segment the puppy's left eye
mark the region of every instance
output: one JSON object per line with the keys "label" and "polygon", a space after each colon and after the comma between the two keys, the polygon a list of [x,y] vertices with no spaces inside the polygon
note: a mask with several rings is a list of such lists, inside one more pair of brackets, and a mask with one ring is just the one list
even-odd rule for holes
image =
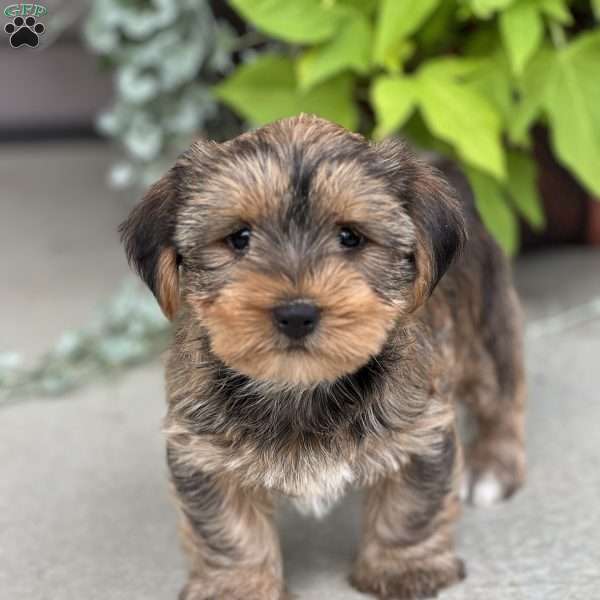
{"label": "puppy's left eye", "polygon": [[244,227],[227,237],[227,241],[231,248],[236,252],[241,253],[245,251],[248,247],[250,242],[251,232],[250,227]]}
{"label": "puppy's left eye", "polygon": [[365,243],[365,238],[361,234],[357,232],[353,229],[349,227],[342,227],[339,233],[338,238],[341,245],[347,248],[357,248],[361,246]]}

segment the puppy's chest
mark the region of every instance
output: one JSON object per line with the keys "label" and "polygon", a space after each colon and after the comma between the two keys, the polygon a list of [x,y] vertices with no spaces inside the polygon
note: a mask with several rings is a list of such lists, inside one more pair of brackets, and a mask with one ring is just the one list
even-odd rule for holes
{"label": "puppy's chest", "polygon": [[342,496],[350,485],[356,482],[357,476],[354,466],[348,461],[341,459],[334,462],[329,462],[316,469],[309,469],[299,474],[298,479],[287,489],[278,490],[290,498],[293,505],[303,514],[312,514],[318,517],[325,515],[330,509]]}
{"label": "puppy's chest", "polygon": [[355,447],[337,447],[333,448],[313,447],[305,444],[291,449],[249,455],[245,465],[238,464],[246,480],[290,499],[294,506],[301,512],[322,516],[337,502],[350,487],[362,485],[374,478],[399,468],[401,460],[397,457],[388,456],[386,460],[378,460]]}

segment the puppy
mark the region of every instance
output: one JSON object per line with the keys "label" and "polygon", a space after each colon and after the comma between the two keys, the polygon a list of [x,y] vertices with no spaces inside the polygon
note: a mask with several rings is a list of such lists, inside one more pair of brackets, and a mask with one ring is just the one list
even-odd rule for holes
{"label": "puppy", "polygon": [[[440,173],[414,156],[399,140],[375,144],[322,119],[305,115],[280,121],[224,143],[197,141],[149,191],[121,228],[127,255],[176,328],[167,368],[168,414],[166,420],[168,466],[181,515],[183,540],[191,561],[189,580],[179,597],[184,600],[278,600],[287,598],[273,513],[278,497],[290,497],[300,506],[320,514],[352,485],[367,488],[362,539],[350,581],[357,589],[380,598],[410,599],[428,597],[465,577],[463,563],[455,554],[453,534],[458,515],[462,454],[455,423],[455,399],[465,402],[473,410],[479,433],[466,455],[468,468],[465,493],[478,503],[489,503],[511,495],[524,480],[524,388],[519,311],[506,260],[477,218],[466,188],[460,201]],[[461,187],[465,182],[451,173]]]}

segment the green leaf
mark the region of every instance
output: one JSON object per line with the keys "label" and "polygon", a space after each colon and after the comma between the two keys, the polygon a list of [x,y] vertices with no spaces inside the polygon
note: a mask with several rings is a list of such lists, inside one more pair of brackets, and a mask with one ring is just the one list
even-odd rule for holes
{"label": "green leaf", "polygon": [[332,37],[347,14],[347,8],[333,2],[324,2],[320,0],[295,0],[291,1],[273,0],[228,0],[234,9],[246,20],[268,35],[293,43],[315,43],[324,41]]}
{"label": "green leaf", "polygon": [[393,69],[397,67],[399,63],[398,58],[399,50],[403,48],[405,39],[417,30],[438,4],[440,0],[381,0],[376,25],[373,57],[376,63]]}
{"label": "green leaf", "polygon": [[229,78],[214,88],[214,93],[234,110],[253,124],[259,125],[303,112],[313,113],[338,123],[350,129],[355,129],[358,121],[358,113],[352,97],[353,91],[353,79],[347,75],[341,75],[316,86],[306,93],[298,90],[294,74],[294,66],[291,60],[282,56],[267,53],[254,62],[240,66]]}
{"label": "green leaf", "polygon": [[337,34],[332,39],[320,46],[309,49],[302,55],[297,64],[299,81],[301,89],[308,89],[320,82],[347,69],[352,69],[361,74],[367,73],[370,65],[370,58],[372,34],[370,24],[366,18],[359,14],[346,20]]}
{"label": "green leaf", "polygon": [[375,110],[377,125],[373,135],[375,139],[380,139],[396,130],[404,124],[411,115],[416,105],[417,86],[413,79],[399,76],[393,77],[381,76],[375,80],[371,88],[371,101]]}
{"label": "green leaf", "polygon": [[476,57],[443,57],[430,60],[422,66],[421,72],[433,77],[438,77],[444,80],[461,80],[466,79],[475,74],[486,64],[487,59]]}
{"label": "green leaf", "polygon": [[468,0],[468,3],[474,14],[479,17],[485,19],[489,18],[496,12],[504,9],[511,5],[515,0]]}
{"label": "green leaf", "polygon": [[494,107],[502,118],[505,127],[513,121],[515,104],[508,60],[503,52],[498,52],[481,60],[479,65],[474,68],[472,72],[466,73],[464,79],[465,84],[487,99]]}
{"label": "green leaf", "polygon": [[452,66],[446,73],[441,63],[424,66],[418,73],[419,91],[419,103],[425,121],[432,133],[454,146],[460,157],[468,163],[500,179],[505,177],[504,154],[500,138],[501,118],[491,103],[470,87],[457,82],[452,76],[456,67]]}
{"label": "green leaf", "polygon": [[532,123],[537,120],[542,111],[546,90],[553,78],[555,57],[555,51],[543,46],[530,62],[527,67],[519,85],[519,91],[520,99],[517,105],[512,118],[508,123],[508,132],[510,141],[518,145],[526,145],[528,130]]}
{"label": "green leaf", "polygon": [[600,32],[580,35],[576,40],[555,55],[552,80],[545,89],[544,104],[551,126],[551,136],[553,147],[560,160],[571,169],[578,178],[597,196],[600,192]]}
{"label": "green leaf", "polygon": [[477,170],[467,169],[467,175],[473,189],[477,209],[484,224],[507,254],[511,256],[515,254],[519,245],[519,231],[518,222],[506,199],[499,182],[488,175]]}
{"label": "green leaf", "polygon": [[505,11],[501,13],[499,20],[500,32],[509,56],[514,73],[520,75],[528,61],[539,47],[543,38],[543,23],[537,7],[528,0],[524,0],[512,5]]}
{"label": "green leaf", "polygon": [[529,155],[518,152],[509,152],[507,156],[507,166],[508,172],[507,189],[512,201],[520,215],[527,221],[532,228],[538,230],[544,227],[545,219],[537,184],[537,175],[536,164]]}
{"label": "green leaf", "polygon": [[596,21],[600,21],[600,0],[591,0],[592,8],[594,14],[596,19]]}

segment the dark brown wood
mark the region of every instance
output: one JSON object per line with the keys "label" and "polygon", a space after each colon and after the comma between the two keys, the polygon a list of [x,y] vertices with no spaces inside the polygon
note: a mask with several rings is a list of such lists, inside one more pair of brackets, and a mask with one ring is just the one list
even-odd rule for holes
{"label": "dark brown wood", "polygon": [[587,242],[592,245],[600,245],[600,199],[589,198],[588,201],[587,235]]}

